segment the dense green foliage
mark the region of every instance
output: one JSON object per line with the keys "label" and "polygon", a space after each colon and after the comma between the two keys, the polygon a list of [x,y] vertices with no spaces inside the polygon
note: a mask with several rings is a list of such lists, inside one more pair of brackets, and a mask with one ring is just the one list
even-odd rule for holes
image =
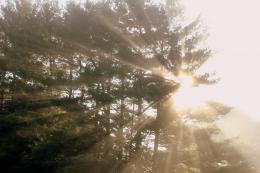
{"label": "dense green foliage", "polygon": [[[208,73],[198,75],[197,70],[210,58],[211,51],[202,44],[205,35],[199,19],[187,24],[182,21],[182,11],[177,2],[168,0],[165,4],[156,4],[148,0],[108,0],[93,2],[88,0],[85,4],[69,3],[63,8],[55,1],[45,1],[11,0],[2,5],[0,15],[0,154],[0,171],[6,173],[49,173],[53,172],[62,173],[73,173],[124,172],[131,173],[154,172],[228,173],[233,172],[250,173],[251,168],[233,148],[230,141],[216,141],[211,137],[218,134],[218,130],[214,127],[213,123],[219,116],[227,113],[231,109],[221,104],[212,102],[205,105],[205,109],[189,112],[187,117],[177,113],[170,98],[172,94],[176,92],[180,86],[178,80],[168,80],[164,78],[164,73],[170,73],[177,78],[182,74],[192,76],[195,85],[206,84],[211,84],[215,82]],[[189,126],[186,120],[192,122]],[[203,122],[207,126],[200,126]]]}

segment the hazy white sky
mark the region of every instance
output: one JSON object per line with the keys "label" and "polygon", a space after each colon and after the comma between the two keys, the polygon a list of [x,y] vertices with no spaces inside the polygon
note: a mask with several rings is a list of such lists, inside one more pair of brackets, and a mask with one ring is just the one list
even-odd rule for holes
{"label": "hazy white sky", "polygon": [[[191,18],[201,14],[204,20],[206,25],[208,25],[210,34],[209,42],[211,47],[217,52],[211,60],[203,67],[208,71],[216,71],[219,77],[221,77],[221,82],[215,86],[205,88],[203,87],[199,89],[197,95],[202,94],[235,106],[251,115],[255,118],[260,120],[260,103],[259,99],[260,95],[260,33],[260,0],[182,0],[186,9],[186,14]],[[66,0],[59,0],[65,3]],[[0,0],[1,3],[4,0]]]}
{"label": "hazy white sky", "polygon": [[260,119],[260,108],[259,110],[260,103],[259,99],[260,95],[260,43],[259,45],[260,37],[260,0],[183,0],[188,16],[194,16],[200,13],[208,26],[210,33],[210,37],[209,41],[212,48],[217,51],[217,54],[209,61],[204,69],[216,71],[222,80],[218,85],[208,89],[208,95],[235,106],[251,115],[255,118]]}
{"label": "hazy white sky", "polygon": [[[185,7],[188,18],[196,17],[200,13],[205,23],[209,28],[210,36],[209,43],[213,50],[217,52],[205,66],[204,69],[208,71],[215,71],[221,79],[220,83],[211,87],[202,87],[187,93],[192,94],[196,97],[195,100],[201,100],[201,95],[221,101],[236,107],[240,109],[255,118],[260,120],[260,103],[259,99],[260,95],[260,66],[260,43],[259,45],[260,37],[260,0],[182,0]],[[63,2],[67,0],[59,0]]]}

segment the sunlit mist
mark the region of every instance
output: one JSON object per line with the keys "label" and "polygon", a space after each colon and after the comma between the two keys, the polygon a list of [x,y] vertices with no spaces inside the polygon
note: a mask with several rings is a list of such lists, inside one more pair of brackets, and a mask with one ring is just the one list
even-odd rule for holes
{"label": "sunlit mist", "polygon": [[194,108],[197,106],[198,106],[204,102],[207,97],[205,97],[205,93],[201,93],[200,88],[195,87],[193,86],[194,82],[191,76],[185,75],[186,74],[181,74],[177,77],[171,73],[166,73],[163,75],[165,79],[170,81],[177,82],[180,86],[180,87],[177,92],[172,94],[172,98],[171,98],[173,103],[179,111],[188,108]]}
{"label": "sunlit mist", "polygon": [[9,173],[102,173],[106,172],[113,173],[260,173],[260,111],[259,107],[260,89],[260,45],[260,0],[42,0],[0,0],[0,161],[0,172]]}
{"label": "sunlit mist", "polygon": [[258,75],[260,74],[259,62],[260,53],[259,49],[260,31],[260,19],[259,21],[260,13],[259,9],[260,3],[258,0],[196,0],[182,0],[187,15],[187,19],[195,18],[199,14],[206,24],[207,24],[210,36],[208,41],[215,53],[211,60],[206,63],[203,69],[208,70],[215,71],[222,80],[215,86],[210,88],[210,97],[223,101],[236,107],[244,111],[255,119],[260,119],[259,99],[260,95],[260,79]]}
{"label": "sunlit mist", "polygon": [[201,93],[199,89],[193,86],[193,81],[192,77],[185,75],[181,75],[179,78],[180,85],[180,89],[176,92],[178,93],[173,94],[172,98],[178,110],[181,110],[187,108],[195,108],[195,107],[200,105],[201,104],[205,101],[205,96]]}
{"label": "sunlit mist", "polygon": [[[197,93],[204,95],[204,99],[213,99],[234,106],[234,110],[230,112],[226,118],[220,120],[217,124],[225,138],[237,138],[237,144],[232,146],[243,155],[252,165],[252,169],[259,169],[259,140],[256,139],[259,134],[259,129],[260,111],[259,107],[260,87],[260,80],[259,76],[260,72],[259,63],[260,51],[259,47],[260,33],[260,13],[259,9],[260,3],[258,0],[197,0],[181,0],[185,3],[185,7],[188,20],[198,15],[202,18],[207,25],[210,35],[208,42],[214,50],[214,55],[211,60],[206,63],[202,70],[216,72],[221,79],[217,85],[206,87],[202,86],[197,88]],[[183,106],[187,101],[188,97],[175,100],[183,100]],[[180,97],[181,91],[176,95]],[[190,95],[195,94],[190,91]]]}
{"label": "sunlit mist", "polygon": [[190,89],[191,88],[193,84],[193,80],[192,77],[185,75],[181,75],[179,78],[181,87],[182,89],[187,88],[185,89]]}

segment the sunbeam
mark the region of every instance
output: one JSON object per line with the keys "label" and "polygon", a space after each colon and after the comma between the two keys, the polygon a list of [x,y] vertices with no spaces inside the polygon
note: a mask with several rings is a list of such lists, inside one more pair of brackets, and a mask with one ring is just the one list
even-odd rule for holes
{"label": "sunbeam", "polygon": [[206,101],[207,98],[206,94],[202,94],[201,91],[202,90],[198,87],[194,87],[193,85],[193,81],[192,77],[184,75],[183,75],[178,78],[178,79],[180,83],[180,88],[177,92],[172,95],[172,99],[175,104],[177,109],[180,110],[187,108],[194,108],[202,104]]}
{"label": "sunbeam", "polygon": [[260,173],[259,159],[260,155],[258,136],[260,113],[258,104],[260,83],[257,76],[260,72],[258,66],[259,51],[257,46],[260,39],[258,31],[260,25],[257,19],[260,15],[257,0],[231,0],[227,2],[223,0],[196,0],[54,0],[0,0],[0,165],[0,171],[7,173],[89,173],[202,173]]}

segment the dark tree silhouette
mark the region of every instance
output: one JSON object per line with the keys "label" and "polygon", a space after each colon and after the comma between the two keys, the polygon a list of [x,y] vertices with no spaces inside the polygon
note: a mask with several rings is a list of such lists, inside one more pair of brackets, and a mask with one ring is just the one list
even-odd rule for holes
{"label": "dark tree silhouette", "polygon": [[[214,102],[207,103],[204,109],[186,110],[185,116],[175,110],[173,102],[169,99],[173,93],[177,92],[180,85],[178,78],[184,74],[193,78],[194,85],[211,84],[217,82],[209,73],[197,74],[198,69],[207,61],[211,53],[210,49],[203,45],[203,41],[206,35],[199,18],[186,25],[182,18],[182,10],[178,2],[169,0],[159,4],[149,0],[117,0],[87,1],[82,4],[71,1],[63,7],[56,1],[50,1],[11,0],[1,5],[0,16],[0,139],[0,171],[7,173],[31,173],[108,172],[130,172],[134,173],[165,172],[253,172],[250,166],[239,153],[232,148],[231,141],[215,141],[211,138],[219,132],[213,125],[215,120],[229,112],[230,108],[222,104]],[[165,74],[170,74],[177,79],[165,79]],[[204,122],[206,127],[198,126]],[[188,125],[185,121],[190,121],[192,125]]]}

